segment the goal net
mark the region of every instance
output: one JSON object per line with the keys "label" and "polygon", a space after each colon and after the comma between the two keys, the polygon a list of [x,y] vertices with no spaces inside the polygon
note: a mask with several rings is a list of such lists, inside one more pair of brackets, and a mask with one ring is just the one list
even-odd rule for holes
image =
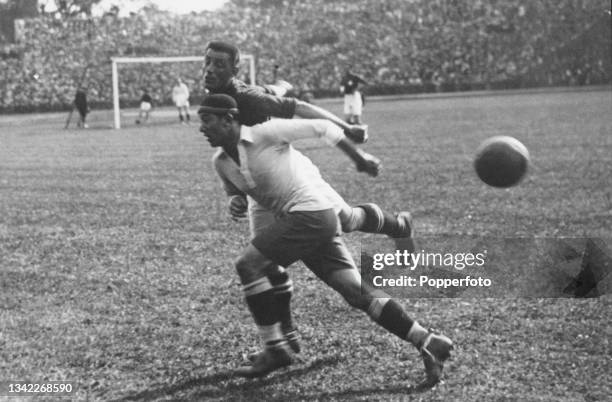
{"label": "goal net", "polygon": [[[191,103],[199,101],[204,93],[202,70],[204,56],[184,56],[180,57],[111,57],[112,65],[113,128],[118,129],[124,126],[139,123],[139,109],[140,99],[146,89],[153,100],[153,109],[150,113],[152,122],[171,121],[178,121],[176,110],[172,102],[172,90],[179,76],[189,87]],[[255,67],[254,58],[250,55],[241,54],[241,63],[239,77],[247,82],[255,83]]]}

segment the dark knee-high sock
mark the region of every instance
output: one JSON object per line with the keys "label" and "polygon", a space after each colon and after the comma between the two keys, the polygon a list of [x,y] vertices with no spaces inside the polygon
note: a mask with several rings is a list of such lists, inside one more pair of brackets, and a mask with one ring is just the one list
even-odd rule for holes
{"label": "dark knee-high sock", "polygon": [[248,307],[258,328],[261,339],[268,348],[286,342],[280,328],[280,323],[277,305],[274,294],[273,287],[266,276],[255,281],[243,285],[243,290]]}
{"label": "dark knee-high sock", "polygon": [[402,339],[410,342],[417,347],[420,347],[429,333],[415,321],[409,317],[403,307],[395,300],[388,298],[377,298],[372,300],[367,310],[368,315],[381,326],[390,332]]}
{"label": "dark knee-high sock", "polygon": [[296,329],[292,320],[291,307],[291,300],[293,292],[293,283],[285,270],[268,276],[271,284],[272,284],[275,298],[279,312],[279,316],[282,330],[285,334]]}

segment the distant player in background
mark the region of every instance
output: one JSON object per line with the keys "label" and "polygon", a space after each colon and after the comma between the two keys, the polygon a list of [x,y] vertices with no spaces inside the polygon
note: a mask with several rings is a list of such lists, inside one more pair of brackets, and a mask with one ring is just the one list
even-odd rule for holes
{"label": "distant player in background", "polygon": [[359,76],[351,72],[349,68],[347,68],[343,77],[340,83],[340,92],[344,94],[344,107],[345,121],[350,124],[361,124],[361,117],[364,104],[363,101],[363,95],[358,89],[360,84],[367,85],[367,82]]}
{"label": "distant player in background", "polygon": [[140,107],[138,119],[136,120],[136,124],[144,123],[148,122],[150,116],[150,112],[152,108],[153,100],[146,88],[142,88],[142,95],[140,99]]}
{"label": "distant player in background", "polygon": [[87,114],[89,113],[89,109],[86,92],[86,87],[82,86],[77,89],[74,101],[74,104],[79,114],[79,120],[77,124],[77,127],[88,128],[86,121]]}
{"label": "distant player in background", "polygon": [[176,106],[178,110],[179,118],[181,124],[190,123],[189,102],[189,90],[187,86],[179,76],[176,84],[173,88],[172,93],[172,99]]}

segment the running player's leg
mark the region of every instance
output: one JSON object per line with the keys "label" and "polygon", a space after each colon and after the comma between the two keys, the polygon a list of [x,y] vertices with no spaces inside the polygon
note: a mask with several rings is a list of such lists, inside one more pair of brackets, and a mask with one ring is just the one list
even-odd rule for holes
{"label": "running player's leg", "polygon": [[[291,301],[293,294],[293,283],[286,270],[277,264],[274,264],[267,269],[269,280],[273,287],[281,322],[281,329],[291,348],[294,352],[299,353],[300,349],[298,332],[292,318],[291,309]],[[254,200],[248,199],[248,209],[249,227],[252,239],[277,220],[273,213],[257,204]]]}
{"label": "running player's leg", "polygon": [[[292,363],[292,355],[281,330],[278,308],[273,292],[273,287],[268,278],[268,269],[279,265],[285,267],[296,261],[314,253],[319,246],[331,240],[336,232],[337,224],[337,217],[333,208],[328,210],[291,212],[280,218],[257,233],[244,254],[238,261],[236,268],[244,286],[247,302],[265,343],[263,352],[259,353],[251,366],[245,366],[236,370],[236,374],[245,377],[260,377],[274,370]],[[267,317],[265,309],[269,309]]]}
{"label": "running player's leg", "polygon": [[236,371],[237,375],[251,378],[263,376],[274,370],[292,363],[292,359],[288,349],[287,343],[281,330],[280,313],[275,298],[273,286],[268,277],[267,269],[276,265],[264,255],[251,243],[237,260],[235,265],[241,281],[246,302],[250,312],[258,329],[259,334],[264,346],[264,351],[250,367],[240,368]]}
{"label": "running player's leg", "polygon": [[[365,312],[376,322],[384,328],[403,339],[408,340],[417,345],[427,333],[424,329],[408,316],[398,302],[390,298],[386,293],[373,289],[362,284],[361,277],[349,252],[341,238],[337,236],[333,241],[310,256],[303,260],[307,267],[323,280],[327,284],[342,295],[350,305]],[[412,328],[412,333],[407,337]]]}
{"label": "running player's leg", "polygon": [[303,260],[306,265],[327,284],[342,295],[350,305],[367,313],[371,319],[389,332],[412,344],[421,352],[425,365],[428,383],[436,383],[440,379],[444,361],[449,358],[453,343],[448,338],[430,333],[409,316],[401,304],[383,292],[372,288],[362,283],[360,275],[350,254],[339,235],[331,242],[314,254]]}

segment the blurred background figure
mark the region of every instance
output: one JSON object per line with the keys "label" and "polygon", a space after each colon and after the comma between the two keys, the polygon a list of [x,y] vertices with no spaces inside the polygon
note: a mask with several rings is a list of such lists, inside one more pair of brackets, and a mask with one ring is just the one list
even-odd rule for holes
{"label": "blurred background figure", "polygon": [[173,88],[172,93],[172,99],[178,109],[179,119],[182,125],[190,122],[189,103],[189,90],[187,86],[178,76],[176,84]]}
{"label": "blurred background figure", "polygon": [[86,88],[84,86],[80,86],[77,90],[75,95],[74,104],[79,114],[79,120],[77,124],[78,127],[89,128],[86,122],[87,114],[89,113],[89,109],[86,92]]}
{"label": "blurred background figure", "polygon": [[146,88],[142,88],[142,95],[140,99],[140,109],[138,119],[136,120],[136,124],[144,123],[148,122],[150,116],[150,112],[152,108],[152,98]]}
{"label": "blurred background figure", "polygon": [[350,124],[361,124],[361,118],[363,107],[363,95],[358,89],[360,84],[367,85],[367,83],[364,79],[350,71],[350,68],[346,68],[345,73],[340,83],[340,92],[344,94],[344,109],[345,121]]}

